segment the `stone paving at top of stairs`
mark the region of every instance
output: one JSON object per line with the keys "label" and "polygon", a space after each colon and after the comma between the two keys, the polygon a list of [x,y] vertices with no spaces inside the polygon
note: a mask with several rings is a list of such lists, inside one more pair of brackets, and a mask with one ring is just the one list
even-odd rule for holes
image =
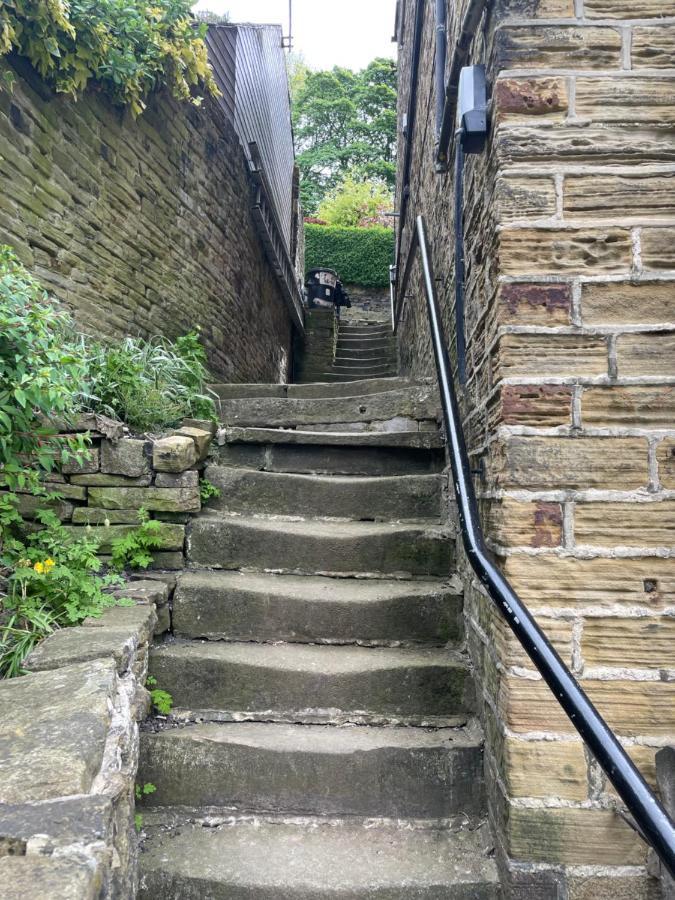
{"label": "stone paving at top of stairs", "polygon": [[223,426],[205,475],[222,493],[187,525],[187,569],[178,576],[172,611],[172,631],[151,652],[150,672],[175,701],[172,716],[149,723],[142,735],[140,781],[157,785],[144,810],[148,838],[141,859],[140,900],[233,900],[497,900],[497,875],[486,832],[481,730],[475,719],[475,686],[463,647],[462,597],[455,568],[456,527],[446,493],[438,395],[432,385],[412,385],[399,379],[374,379],[353,384],[218,385]]}

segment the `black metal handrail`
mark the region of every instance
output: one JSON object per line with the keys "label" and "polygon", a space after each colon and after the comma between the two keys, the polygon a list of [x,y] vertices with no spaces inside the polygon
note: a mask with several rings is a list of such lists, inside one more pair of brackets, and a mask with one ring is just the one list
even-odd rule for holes
{"label": "black metal handrail", "polygon": [[629,811],[637,830],[654,849],[666,869],[675,878],[675,826],[609,727],[557,653],[492,558],[483,535],[450,364],[436,291],[432,264],[423,216],[418,216],[411,242],[404,276],[398,291],[397,320],[412,268],[411,261],[419,250],[423,273],[428,314],[448,447],[464,548],[474,571],[559,703],[593,754]]}

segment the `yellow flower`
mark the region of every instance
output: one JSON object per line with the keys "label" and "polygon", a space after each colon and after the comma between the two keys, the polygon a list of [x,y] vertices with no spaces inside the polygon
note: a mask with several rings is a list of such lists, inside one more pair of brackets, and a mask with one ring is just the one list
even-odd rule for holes
{"label": "yellow flower", "polygon": [[45,572],[49,572],[54,566],[55,565],[55,561],[53,559],[49,558],[45,561],[44,565],[45,567]]}
{"label": "yellow flower", "polygon": [[44,572],[44,565],[43,563],[39,561],[35,563],[33,567],[35,571],[39,574],[43,574]]}
{"label": "yellow flower", "polygon": [[51,558],[47,558],[44,562],[39,561],[35,563],[33,567],[35,571],[39,574],[48,574],[55,565],[55,561]]}

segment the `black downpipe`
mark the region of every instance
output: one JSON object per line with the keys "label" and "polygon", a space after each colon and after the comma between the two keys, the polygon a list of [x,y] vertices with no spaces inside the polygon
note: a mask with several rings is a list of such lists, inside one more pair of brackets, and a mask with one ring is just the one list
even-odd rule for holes
{"label": "black downpipe", "polygon": [[477,504],[443,330],[423,216],[418,216],[411,254],[418,248],[421,255],[430,328],[444,418],[445,431],[450,459],[464,548],[474,571],[561,706],[595,757],[631,814],[643,838],[651,845],[670,874],[675,878],[675,826],[611,730],[559,656],[491,557],[481,528]]}
{"label": "black downpipe", "polygon": [[436,115],[436,138],[439,138],[442,126],[445,107],[445,74],[447,54],[447,0],[436,0],[435,15],[435,28],[436,32],[435,45],[435,93]]}
{"label": "black downpipe", "polygon": [[399,207],[397,243],[395,265],[398,272],[400,263],[403,230],[406,225],[406,218],[410,189],[410,172],[412,157],[412,145],[417,107],[418,79],[424,18],[425,0],[417,0],[415,14],[410,83],[410,92],[407,109],[403,172],[401,183],[402,187]]}
{"label": "black downpipe", "polygon": [[458,376],[461,385],[466,385],[466,346],[464,293],[465,283],[464,228],[463,219],[464,193],[463,176],[465,155],[462,138],[461,128],[456,134],[454,207],[455,231],[455,311]]}

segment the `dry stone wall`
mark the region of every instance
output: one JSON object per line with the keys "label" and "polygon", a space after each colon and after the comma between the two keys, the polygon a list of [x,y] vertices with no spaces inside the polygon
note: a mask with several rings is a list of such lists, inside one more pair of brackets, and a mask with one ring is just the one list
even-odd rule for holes
{"label": "dry stone wall", "polygon": [[92,90],[76,101],[51,91],[23,60],[0,62],[0,76],[9,70],[15,77],[13,89],[0,89],[0,242],[11,244],[31,272],[72,310],[81,329],[97,337],[148,336],[159,334],[174,338],[200,326],[213,374],[224,380],[252,382],[288,380],[292,325],[283,300],[256,233],[249,209],[249,189],[243,153],[233,129],[215,102],[206,101],[201,109],[177,102],[165,94],[154,95],[139,120],[110,103],[102,93]]}
{"label": "dry stone wall", "polygon": [[[462,398],[468,441],[488,539],[512,583],[646,777],[655,785],[655,753],[675,738],[675,555],[673,536],[675,517],[675,259],[672,248],[675,231],[675,3],[633,4],[612,0],[500,0],[482,17],[469,60],[487,64],[491,88],[491,134],[485,155],[468,158],[465,172],[467,285],[468,382]],[[528,898],[656,898],[660,888],[646,870],[647,848],[617,813],[617,797],[598,766],[466,567],[468,636],[482,695],[492,822],[510,896]],[[447,332],[454,347],[452,173],[434,173],[433,5],[427,3],[412,168],[410,211],[402,233],[404,261],[414,214],[427,216]],[[429,374],[431,356],[422,293],[418,282],[404,306],[399,338],[403,374]],[[415,4],[407,1],[401,72],[401,111],[406,109]],[[449,33],[455,35],[469,2],[448,5]]]}

